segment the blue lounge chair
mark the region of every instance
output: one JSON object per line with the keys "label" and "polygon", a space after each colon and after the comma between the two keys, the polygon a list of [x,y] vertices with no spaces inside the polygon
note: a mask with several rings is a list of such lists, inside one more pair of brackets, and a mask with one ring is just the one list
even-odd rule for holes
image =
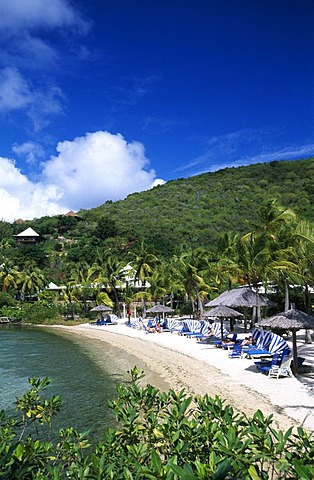
{"label": "blue lounge chair", "polygon": [[[297,357],[297,364],[298,370],[301,366],[302,368],[303,363],[305,362],[305,358],[301,357]],[[293,370],[294,372],[293,361],[292,359],[291,366],[292,372]]]}
{"label": "blue lounge chair", "polygon": [[193,338],[195,338],[199,341],[205,340],[206,341],[209,337],[210,331],[211,331],[209,323],[205,321],[203,327],[202,325],[201,331],[193,336]]}
{"label": "blue lounge chair", "polygon": [[132,328],[138,329],[142,329],[143,328],[143,324],[142,320],[138,318],[135,318],[131,320],[129,324],[126,325]]}
{"label": "blue lounge chair", "polygon": [[280,366],[282,359],[282,355],[281,355],[278,353],[275,353],[270,361],[262,361],[254,362],[258,370],[263,373],[268,374],[271,369],[275,366]]}
{"label": "blue lounge chair", "polygon": [[172,333],[178,333],[182,330],[183,326],[182,322],[180,320],[176,319],[167,318],[164,330],[166,331],[170,331]]}
{"label": "blue lounge chair", "polygon": [[229,340],[228,338],[224,341],[220,340],[216,340],[213,342],[217,348],[228,349],[233,346],[233,344],[237,343],[241,343],[242,342],[237,342],[237,333],[235,333]]}
{"label": "blue lounge chair", "polygon": [[[185,335],[188,338],[198,338],[196,339],[206,338],[210,332],[210,326],[208,322],[204,320],[200,320],[200,325],[196,325],[197,330],[193,332],[186,332]],[[200,330],[197,329],[200,327]],[[192,327],[195,328],[195,327],[196,326]]]}
{"label": "blue lounge chair", "polygon": [[252,349],[244,350],[246,355],[252,358],[273,356],[275,354],[281,354],[282,356],[285,351],[285,354],[290,353],[290,349],[286,341],[280,336],[274,333],[270,332],[265,332],[263,338],[263,342],[261,347],[256,349]]}
{"label": "blue lounge chair", "polygon": [[241,344],[235,344],[231,350],[229,351],[228,356],[231,359],[238,358],[242,358],[242,348]]}
{"label": "blue lounge chair", "polygon": [[263,335],[264,331],[258,328],[253,328],[251,335],[252,335],[253,344],[257,345],[258,344],[260,340]]}
{"label": "blue lounge chair", "polygon": [[149,319],[146,325],[144,323],[143,326],[144,330],[148,333],[150,333],[156,330],[150,330],[155,328],[157,324],[157,320],[155,319]]}
{"label": "blue lounge chair", "polygon": [[[261,334],[257,337],[256,332],[254,332],[257,338],[256,345],[252,346],[243,346],[243,356],[251,357],[256,356],[269,356],[269,353],[268,348],[271,342],[272,338],[272,332],[268,331],[261,330]],[[252,331],[252,335],[253,337],[253,333]]]}
{"label": "blue lounge chair", "polygon": [[183,328],[181,332],[179,332],[179,335],[188,336],[192,334],[200,333],[202,325],[201,321],[192,319],[188,319],[183,321]]}
{"label": "blue lounge chair", "polygon": [[203,339],[207,341],[207,342],[216,341],[221,341],[221,330],[222,328],[223,337],[226,338],[229,334],[228,330],[226,330],[223,326],[222,327],[220,322],[214,322],[210,327],[210,333],[201,339]]}

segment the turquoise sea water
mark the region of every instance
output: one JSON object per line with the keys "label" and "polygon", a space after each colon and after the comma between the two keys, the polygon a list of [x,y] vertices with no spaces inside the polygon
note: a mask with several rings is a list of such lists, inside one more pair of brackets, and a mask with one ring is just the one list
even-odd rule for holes
{"label": "turquoise sea water", "polygon": [[29,387],[28,378],[33,377],[49,377],[52,382],[47,391],[47,395],[60,395],[63,402],[62,410],[53,422],[52,438],[59,428],[72,426],[81,432],[90,430],[90,437],[96,440],[101,438],[103,432],[107,427],[115,424],[114,416],[107,406],[107,401],[116,398],[116,384],[130,381],[126,371],[133,367],[135,360],[106,343],[53,331],[44,328],[12,325],[0,327],[0,409],[4,409],[9,412],[13,412],[15,399],[25,393]]}

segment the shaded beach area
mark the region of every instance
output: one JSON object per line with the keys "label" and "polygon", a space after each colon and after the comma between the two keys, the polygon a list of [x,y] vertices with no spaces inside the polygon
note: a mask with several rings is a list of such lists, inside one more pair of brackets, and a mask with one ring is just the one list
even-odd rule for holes
{"label": "shaded beach area", "polygon": [[[227,352],[209,344],[202,344],[194,340],[168,332],[152,334],[148,334],[144,331],[131,328],[123,324],[103,326],[85,324],[71,327],[61,326],[52,328],[62,329],[63,333],[84,338],[94,339],[98,354],[97,361],[101,362],[101,341],[117,349],[117,363],[119,363],[118,349],[124,353],[124,363],[119,365],[120,369],[124,367],[129,370],[136,365],[147,373],[146,381],[162,389],[172,388],[176,390],[184,389],[190,394],[207,394],[211,396],[217,395],[225,400],[237,410],[251,416],[258,408],[266,415],[273,415],[274,425],[278,428],[285,430],[292,426],[302,426],[310,431],[314,431],[314,384],[306,381],[301,376],[290,378],[271,379],[261,373],[257,372],[254,361],[246,358],[229,359]],[[313,346],[309,351],[312,355]]]}

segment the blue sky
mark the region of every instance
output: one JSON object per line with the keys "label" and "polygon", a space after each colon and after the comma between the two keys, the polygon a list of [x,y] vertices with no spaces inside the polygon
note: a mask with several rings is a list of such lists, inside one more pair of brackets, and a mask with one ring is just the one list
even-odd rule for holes
{"label": "blue sky", "polygon": [[193,0],[113,0],[28,0],[12,0],[0,3],[0,219],[12,221],[18,218],[26,219],[97,206],[109,199],[116,200],[166,181],[227,167],[277,160],[307,158],[314,155],[314,2],[310,0]]}

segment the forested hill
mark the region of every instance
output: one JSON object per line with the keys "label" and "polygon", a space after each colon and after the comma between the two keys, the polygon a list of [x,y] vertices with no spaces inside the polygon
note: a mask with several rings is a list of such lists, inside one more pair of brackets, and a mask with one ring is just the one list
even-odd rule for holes
{"label": "forested hill", "polygon": [[175,180],[147,191],[130,195],[124,201],[108,202],[98,208],[80,212],[83,217],[91,220],[104,215],[114,221],[121,233],[128,232],[129,237],[144,238],[161,250],[171,252],[185,241],[193,246],[207,245],[216,239],[221,232],[230,231],[243,233],[248,230],[247,222],[255,219],[258,207],[267,200],[276,198],[281,205],[291,208],[302,218],[312,221],[314,217],[314,158],[294,161],[277,161],[234,168],[229,168],[188,178]]}
{"label": "forested hill", "polygon": [[[45,240],[37,250],[46,258],[54,251],[61,251],[66,254],[67,262],[86,261],[89,265],[94,261],[96,248],[106,251],[110,248],[115,251],[125,251],[143,240],[154,248],[160,257],[169,257],[189,247],[193,249],[200,246],[213,249],[218,238],[225,233],[245,233],[251,229],[250,223],[258,218],[258,207],[275,198],[279,205],[293,210],[302,219],[314,221],[314,157],[306,160],[290,161],[278,161],[235,168],[229,168],[188,178],[175,180],[147,191],[130,195],[124,200],[114,202],[108,201],[103,205],[93,209],[78,211],[78,217],[62,215],[38,218],[21,224],[15,223],[0,222],[0,241],[3,246],[6,240],[14,247],[6,251],[16,264],[22,264],[26,254],[22,248],[15,248],[13,235],[21,232],[30,226]],[[18,253],[22,257],[17,260]],[[29,255],[33,255],[32,248]]]}

